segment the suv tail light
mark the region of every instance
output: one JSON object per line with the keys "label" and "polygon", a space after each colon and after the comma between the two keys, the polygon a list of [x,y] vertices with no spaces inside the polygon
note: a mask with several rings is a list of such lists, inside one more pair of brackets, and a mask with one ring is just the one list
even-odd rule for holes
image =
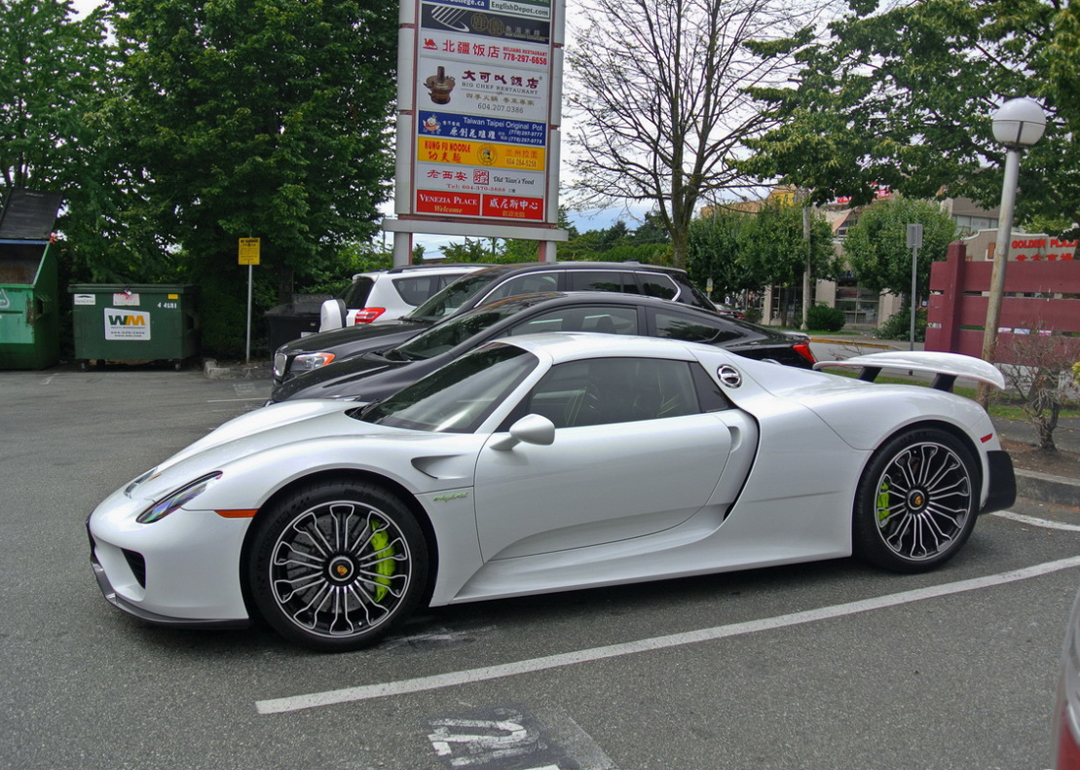
{"label": "suv tail light", "polygon": [[376,307],[369,307],[356,311],[354,319],[354,324],[372,323],[387,310],[386,308]]}

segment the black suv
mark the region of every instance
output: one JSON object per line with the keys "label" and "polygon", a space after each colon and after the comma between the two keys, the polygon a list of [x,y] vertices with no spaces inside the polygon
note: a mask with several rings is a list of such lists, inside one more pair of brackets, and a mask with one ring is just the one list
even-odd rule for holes
{"label": "black suv", "polygon": [[628,262],[618,263],[592,262],[531,263],[494,266],[459,278],[397,321],[374,325],[359,325],[308,336],[283,345],[275,352],[273,366],[274,382],[278,384],[342,358],[395,346],[426,329],[438,321],[499,299],[542,292],[603,291],[633,294],[655,297],[713,311],[714,307],[707,297],[690,284],[686,272],[679,269]]}

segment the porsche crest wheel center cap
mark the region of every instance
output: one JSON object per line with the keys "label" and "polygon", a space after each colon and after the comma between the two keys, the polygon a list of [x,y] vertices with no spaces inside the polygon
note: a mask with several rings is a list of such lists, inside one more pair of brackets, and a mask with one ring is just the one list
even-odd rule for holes
{"label": "porsche crest wheel center cap", "polygon": [[914,489],[907,495],[907,506],[913,511],[920,512],[927,507],[929,500],[928,495],[922,489]]}
{"label": "porsche crest wheel center cap", "polygon": [[340,584],[350,582],[354,576],[356,570],[355,565],[349,557],[341,555],[331,559],[327,566],[328,571],[328,575],[331,581]]}

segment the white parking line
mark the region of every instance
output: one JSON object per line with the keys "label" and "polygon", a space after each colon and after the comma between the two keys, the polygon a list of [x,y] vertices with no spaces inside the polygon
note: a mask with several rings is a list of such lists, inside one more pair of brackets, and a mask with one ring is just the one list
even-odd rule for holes
{"label": "white parking line", "polygon": [[1029,516],[1008,511],[1000,511],[992,514],[992,515],[1007,519],[1021,523],[1050,529],[1075,532],[1080,532],[1080,525],[1068,524]]}
{"label": "white parking line", "polygon": [[281,713],[337,704],[421,692],[497,679],[644,652],[715,640],[846,616],[877,609],[1025,580],[1080,566],[1080,556],[1006,572],[868,599],[767,618],[565,653],[511,663],[417,678],[260,701],[255,704],[259,714]]}

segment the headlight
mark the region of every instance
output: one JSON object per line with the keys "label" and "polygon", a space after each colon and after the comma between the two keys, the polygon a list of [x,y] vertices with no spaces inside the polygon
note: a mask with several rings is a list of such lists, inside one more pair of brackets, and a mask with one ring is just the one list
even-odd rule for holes
{"label": "headlight", "polygon": [[141,513],[135,520],[139,523],[144,524],[157,522],[184,505],[205,491],[211,483],[222,476],[222,472],[214,472],[198,479],[177,490]]}
{"label": "headlight", "polygon": [[290,369],[291,375],[297,375],[317,369],[330,363],[334,360],[335,355],[327,352],[312,353],[297,355],[293,360]]}

